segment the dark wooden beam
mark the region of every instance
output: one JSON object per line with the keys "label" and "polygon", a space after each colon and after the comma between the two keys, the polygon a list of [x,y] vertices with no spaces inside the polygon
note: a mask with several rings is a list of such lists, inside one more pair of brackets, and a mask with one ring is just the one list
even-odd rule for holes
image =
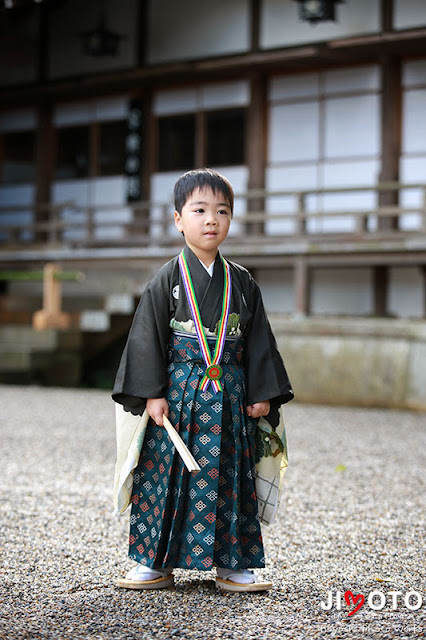
{"label": "dark wooden beam", "polygon": [[147,66],[114,72],[91,75],[16,87],[3,87],[0,96],[0,106],[7,108],[41,101],[94,96],[102,92],[110,94],[132,90],[136,83],[145,88],[166,86],[172,83],[196,82],[226,77],[239,77],[251,74],[254,70],[263,72],[307,69],[324,64],[340,66],[359,63],[378,62],[384,54],[403,57],[419,55],[424,55],[426,44],[426,28],[383,33],[336,40],[312,45],[253,52],[210,59],[151,66]]}

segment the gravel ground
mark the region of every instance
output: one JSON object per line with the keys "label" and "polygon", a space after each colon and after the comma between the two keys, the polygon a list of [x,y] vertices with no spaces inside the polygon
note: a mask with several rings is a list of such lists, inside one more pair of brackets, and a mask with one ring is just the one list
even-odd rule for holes
{"label": "gravel ground", "polygon": [[[176,570],[176,589],[151,592],[119,590],[113,580],[133,565],[127,558],[128,517],[118,519],[111,515],[111,491],[115,451],[113,404],[107,392],[0,386],[1,472],[0,533],[1,580],[0,589],[0,638],[124,640],[173,639],[201,639],[372,638],[376,639],[424,637],[425,601],[422,553],[426,415],[406,412],[289,405],[286,410],[290,460],[283,503],[276,524],[264,529],[267,567],[259,572],[274,582],[273,590],[263,594],[228,594],[214,589],[214,573]],[[341,609],[322,610],[321,603],[337,591],[365,595],[365,603],[353,616],[343,598]],[[412,590],[422,593],[423,605],[419,610],[409,610],[403,597]],[[368,606],[368,595],[379,590],[386,598],[384,608],[375,611]],[[402,591],[393,610],[391,591]],[[415,606],[415,595],[407,603]],[[380,603],[380,593],[373,602]]]}

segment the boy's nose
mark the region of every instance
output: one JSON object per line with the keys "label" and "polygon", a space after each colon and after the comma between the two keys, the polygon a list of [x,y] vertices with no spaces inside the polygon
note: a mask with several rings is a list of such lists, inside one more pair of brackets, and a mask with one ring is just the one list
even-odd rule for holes
{"label": "boy's nose", "polygon": [[217,224],[217,220],[215,214],[211,212],[206,216],[205,222],[209,225],[215,225]]}

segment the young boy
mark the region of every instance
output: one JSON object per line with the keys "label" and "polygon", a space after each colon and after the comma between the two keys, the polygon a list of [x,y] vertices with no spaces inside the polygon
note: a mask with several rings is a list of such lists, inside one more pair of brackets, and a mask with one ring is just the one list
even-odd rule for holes
{"label": "young boy", "polygon": [[[173,585],[173,568],[217,569],[216,586],[234,591],[258,591],[271,588],[271,583],[263,581],[248,568],[265,567],[255,487],[255,437],[258,418],[264,415],[273,428],[278,425],[280,405],[292,399],[293,393],[265,313],[259,288],[246,269],[223,259],[218,248],[227,237],[232,218],[234,195],[229,181],[214,170],[200,169],[185,173],[175,184],[175,225],[184,236],[186,244],[182,254],[164,265],[146,287],[135,315],[117,375],[112,398],[134,415],[142,415],[145,409],[150,417],[133,480],[129,556],[138,563],[117,585],[126,588],[159,588]],[[163,415],[167,415],[202,469],[195,475],[188,472],[177,454],[163,425]]]}

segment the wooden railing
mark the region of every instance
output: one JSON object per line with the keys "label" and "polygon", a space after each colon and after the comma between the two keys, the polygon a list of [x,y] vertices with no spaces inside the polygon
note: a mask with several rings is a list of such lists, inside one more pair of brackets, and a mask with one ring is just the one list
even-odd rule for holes
{"label": "wooden railing", "polygon": [[[320,241],[321,236],[339,239],[343,235],[355,238],[377,238],[383,230],[395,236],[409,233],[426,234],[426,183],[403,184],[395,182],[361,186],[297,191],[278,191],[254,190],[236,195],[235,215],[231,233],[240,242],[271,241],[297,237],[314,237]],[[180,238],[173,224],[173,205],[169,202],[155,202],[151,201],[119,205],[79,206],[72,202],[31,206],[0,206],[0,249],[11,248],[17,249],[38,246],[165,246],[179,242]],[[381,203],[407,198],[408,193],[417,197],[416,203],[408,206]],[[354,200],[362,194],[367,195],[374,205],[365,207],[353,205]],[[343,206],[334,206],[329,201],[337,196],[345,197],[348,203]],[[408,229],[404,227],[404,217],[414,213],[415,221]],[[18,216],[23,213],[29,214],[33,221],[21,223]],[[346,225],[346,229],[336,227],[331,221],[338,219]],[[385,219],[392,224],[382,224]],[[320,220],[327,226],[321,228]]]}

